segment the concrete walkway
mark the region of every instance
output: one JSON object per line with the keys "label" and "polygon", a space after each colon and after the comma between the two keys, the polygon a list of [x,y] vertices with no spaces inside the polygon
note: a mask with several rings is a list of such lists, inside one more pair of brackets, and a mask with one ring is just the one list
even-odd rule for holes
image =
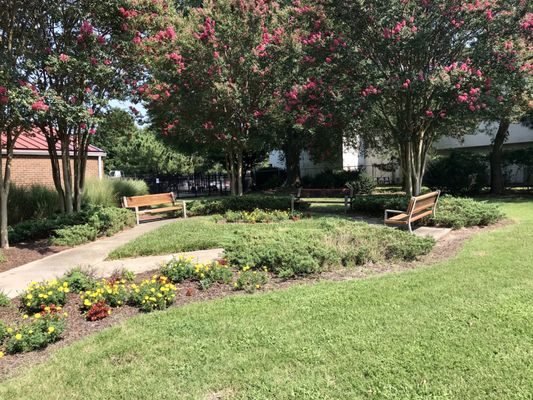
{"label": "concrete walkway", "polygon": [[[137,258],[112,261],[104,261],[111,251],[146,233],[165,225],[176,221],[176,219],[166,219],[142,224],[111,237],[102,239],[55,254],[29,263],[7,271],[0,273],[0,291],[4,291],[11,298],[16,296],[27,287],[31,281],[41,281],[59,277],[72,268],[78,266],[85,266],[94,268],[99,276],[105,277],[111,275],[115,269],[126,268],[138,273],[155,269],[160,263],[180,254]],[[222,253],[222,248],[182,254],[194,258],[198,262],[208,262],[219,257]]]}

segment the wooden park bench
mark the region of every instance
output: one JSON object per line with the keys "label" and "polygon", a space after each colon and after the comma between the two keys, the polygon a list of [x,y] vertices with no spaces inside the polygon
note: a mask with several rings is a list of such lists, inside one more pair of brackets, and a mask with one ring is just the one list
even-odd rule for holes
{"label": "wooden park bench", "polygon": [[[439,196],[440,196],[440,191],[437,191],[414,197],[411,198],[406,211],[392,210],[385,210],[384,224],[401,225],[407,225],[410,233],[412,230],[411,223],[430,215],[435,215],[436,208]],[[389,217],[389,214],[396,214],[393,216]]]}
{"label": "wooden park bench", "polygon": [[[291,195],[291,212],[294,212],[297,204],[302,201],[313,204],[344,204],[346,212],[350,208],[353,195],[353,190],[349,188],[333,189],[311,189],[299,188],[296,194]],[[321,200],[311,200],[314,198],[318,198]],[[319,198],[328,198],[323,200]]]}
{"label": "wooden park bench", "polygon": [[[140,222],[140,215],[147,214],[156,214],[167,213],[173,211],[182,210],[184,219],[187,217],[186,202],[182,200],[182,205],[177,207],[175,198],[173,193],[163,193],[159,194],[128,197],[123,197],[122,202],[122,206],[125,208],[133,208],[135,209],[137,224]],[[141,209],[139,207],[149,207],[152,206],[159,206],[161,207]]]}

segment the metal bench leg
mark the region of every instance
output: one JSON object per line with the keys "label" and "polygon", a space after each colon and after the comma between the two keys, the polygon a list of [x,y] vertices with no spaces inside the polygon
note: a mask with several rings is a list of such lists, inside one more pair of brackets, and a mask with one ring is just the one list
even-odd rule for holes
{"label": "metal bench leg", "polygon": [[408,228],[410,233],[412,233],[411,221],[409,221],[408,224]]}
{"label": "metal bench leg", "polygon": [[140,223],[139,212],[139,208],[137,207],[135,207],[136,220],[136,224],[139,225]]}
{"label": "metal bench leg", "polygon": [[187,218],[187,210],[186,203],[184,200],[182,203],[183,213],[183,217],[186,218]]}

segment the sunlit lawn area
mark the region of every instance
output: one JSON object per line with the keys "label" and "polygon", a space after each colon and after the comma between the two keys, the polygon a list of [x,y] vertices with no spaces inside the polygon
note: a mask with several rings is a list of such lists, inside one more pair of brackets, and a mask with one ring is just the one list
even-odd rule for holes
{"label": "sunlit lawn area", "polygon": [[407,272],[355,281],[330,282],[292,287],[286,290],[250,296],[240,296],[173,309],[131,319],[122,325],[92,336],[57,352],[49,361],[0,386],[0,399],[11,399],[290,399],[531,399],[533,389],[533,200],[517,200],[504,203],[505,212],[518,223],[493,231],[479,234],[469,241],[457,257],[436,265]]}

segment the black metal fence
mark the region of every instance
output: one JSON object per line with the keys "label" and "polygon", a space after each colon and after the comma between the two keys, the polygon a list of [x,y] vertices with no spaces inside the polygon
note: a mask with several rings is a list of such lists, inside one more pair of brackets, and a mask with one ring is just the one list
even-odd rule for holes
{"label": "black metal fence", "polygon": [[174,192],[177,197],[186,197],[215,196],[226,195],[230,193],[230,183],[228,175],[223,173],[215,173],[211,174],[172,175],[136,176],[135,178],[144,180],[147,184],[151,194],[159,193]]}

